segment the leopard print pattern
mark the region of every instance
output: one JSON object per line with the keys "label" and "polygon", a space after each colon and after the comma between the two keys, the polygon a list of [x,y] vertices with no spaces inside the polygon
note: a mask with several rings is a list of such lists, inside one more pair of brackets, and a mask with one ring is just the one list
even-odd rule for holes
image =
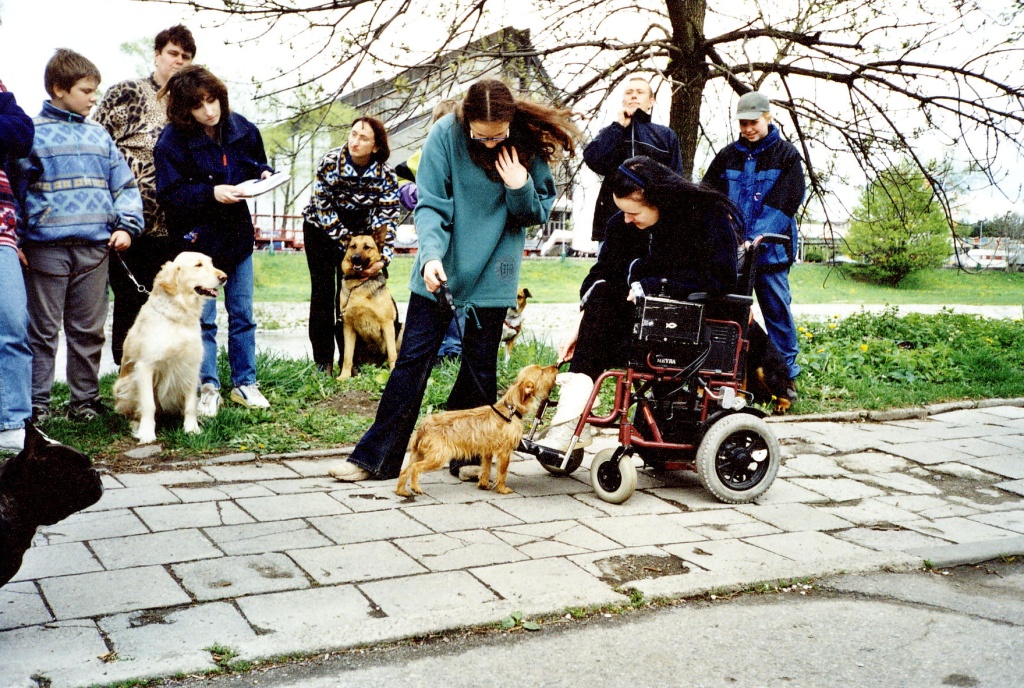
{"label": "leopard print pattern", "polygon": [[106,93],[94,114],[93,119],[107,130],[125,159],[136,179],[142,197],[145,225],[144,234],[152,236],[167,236],[167,229],[164,214],[159,207],[156,196],[154,155],[153,151],[160,134],[167,122],[166,107],[156,99],[159,88],[151,75],[146,79],[124,81],[114,85]]}

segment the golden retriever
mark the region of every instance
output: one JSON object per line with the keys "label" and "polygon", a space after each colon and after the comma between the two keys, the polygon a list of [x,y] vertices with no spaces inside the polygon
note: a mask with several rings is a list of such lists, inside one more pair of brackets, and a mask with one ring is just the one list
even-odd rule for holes
{"label": "golden retriever", "polygon": [[497,473],[495,491],[503,495],[514,491],[505,484],[512,453],[518,446],[524,433],[522,417],[532,412],[539,403],[549,395],[554,386],[558,370],[556,366],[542,366],[531,364],[520,370],[515,381],[497,403],[472,409],[451,411],[435,414],[425,417],[411,442],[409,462],[400,473],[395,492],[401,496],[410,496],[406,489],[406,481],[416,494],[422,494],[419,483],[420,473],[444,467],[452,459],[467,459],[477,456],[481,457],[481,469],[478,486],[482,490],[490,490],[490,471],[492,460],[496,461]]}
{"label": "golden retriever", "polygon": [[372,350],[373,354],[384,354],[390,368],[394,369],[398,347],[397,329],[398,313],[396,304],[387,286],[383,270],[368,278],[360,276],[364,270],[381,259],[380,248],[372,235],[355,235],[348,240],[342,264],[343,283],[338,302],[339,320],[343,323],[344,347],[339,380],[351,378],[356,348],[357,339],[362,339]]}
{"label": "golden retriever", "polygon": [[215,267],[209,257],[201,253],[183,252],[172,261],[165,263],[155,278],[152,291],[126,336],[119,375],[113,389],[116,411],[132,419],[133,434],[142,444],[155,442],[155,416],[158,411],[184,415],[184,432],[199,433],[197,414],[199,374],[203,353],[200,319],[205,300],[217,297],[219,287],[227,281],[227,275]]}

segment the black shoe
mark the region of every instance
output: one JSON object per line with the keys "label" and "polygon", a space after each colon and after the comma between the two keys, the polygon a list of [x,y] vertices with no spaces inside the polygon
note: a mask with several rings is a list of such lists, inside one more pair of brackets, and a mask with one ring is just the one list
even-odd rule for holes
{"label": "black shoe", "polygon": [[86,421],[105,416],[111,413],[111,409],[104,405],[98,397],[88,402],[70,408],[68,415],[72,419],[82,421]]}
{"label": "black shoe", "polygon": [[798,395],[795,383],[795,380],[790,380],[787,385],[786,390],[786,396],[791,405],[794,404],[798,401]]}
{"label": "black shoe", "polygon": [[452,476],[457,478],[459,477],[460,469],[465,466],[475,465],[477,466],[481,465],[481,461],[480,457],[473,457],[469,459],[452,459],[449,463],[449,471]]}

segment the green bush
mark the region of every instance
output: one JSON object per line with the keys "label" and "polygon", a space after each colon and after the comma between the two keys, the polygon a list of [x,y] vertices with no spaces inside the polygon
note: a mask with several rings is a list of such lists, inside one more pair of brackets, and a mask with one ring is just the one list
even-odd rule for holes
{"label": "green bush", "polygon": [[805,248],[803,260],[807,263],[823,263],[825,260],[825,253],[823,249],[816,247]]}

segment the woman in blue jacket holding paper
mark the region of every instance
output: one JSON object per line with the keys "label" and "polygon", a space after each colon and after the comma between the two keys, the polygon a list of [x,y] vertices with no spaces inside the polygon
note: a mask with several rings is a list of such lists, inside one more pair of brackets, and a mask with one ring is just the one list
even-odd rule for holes
{"label": "woman in blue jacket holding paper", "polygon": [[565,152],[573,156],[578,132],[568,112],[515,97],[503,82],[484,78],[470,86],[457,112],[439,119],[430,130],[417,171],[418,200],[415,215],[419,246],[409,286],[411,292],[400,354],[381,399],[374,424],[361,439],[348,460],[328,471],[338,480],[390,479],[398,476],[437,351],[453,313],[434,296],[445,281],[457,305],[467,312],[460,371],[446,404],[449,411],[495,403],[497,355],[506,308],[514,306],[525,239],[525,227],[546,222],[557,194],[549,165]]}
{"label": "woman in blue jacket holding paper", "polygon": [[[180,239],[181,249],[205,253],[229,276],[223,292],[229,327],[228,350],[233,388],[230,399],[249,408],[265,408],[269,406],[256,381],[253,300],[254,279],[252,257],[255,233],[245,191],[237,186],[244,181],[269,177],[273,171],[268,164],[259,130],[241,115],[230,111],[226,87],[216,76],[200,66],[189,66],[170,78],[161,93],[167,104],[168,123],[154,149],[158,203],[166,211],[169,235]],[[208,300],[202,315],[204,355],[201,371],[199,415],[216,416],[221,400],[216,357],[216,300]]]}

